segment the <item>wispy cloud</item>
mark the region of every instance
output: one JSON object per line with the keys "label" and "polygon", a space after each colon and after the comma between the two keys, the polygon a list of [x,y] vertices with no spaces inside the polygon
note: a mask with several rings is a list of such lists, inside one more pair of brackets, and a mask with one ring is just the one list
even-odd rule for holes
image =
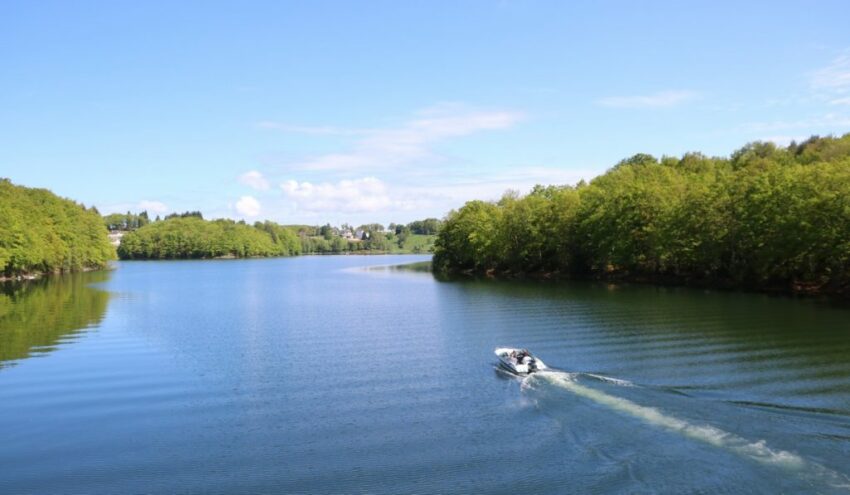
{"label": "wispy cloud", "polygon": [[139,202],[136,206],[139,210],[150,212],[148,213],[161,214],[165,213],[170,210],[167,205],[159,201],[144,200]]}
{"label": "wispy cloud", "polygon": [[484,131],[508,129],[524,118],[520,112],[476,110],[456,105],[443,105],[420,112],[412,119],[395,128],[371,129],[342,129],[331,127],[301,127],[270,123],[263,124],[268,128],[274,124],[274,128],[285,131],[318,134],[360,135],[351,149],[343,152],[324,154],[313,158],[290,164],[290,168],[295,170],[353,172],[389,168],[416,163],[434,157],[433,146],[444,141]]}
{"label": "wispy cloud", "polygon": [[499,198],[508,188],[526,192],[535,184],[569,184],[595,176],[600,171],[594,171],[549,167],[518,166],[489,169],[484,173],[477,167],[458,167],[457,162],[439,154],[439,144],[479,133],[509,129],[524,119],[523,113],[503,109],[485,110],[459,105],[441,105],[418,112],[396,126],[377,128],[304,127],[266,122],[262,127],[283,132],[344,136],[348,149],[301,160],[290,160],[286,167],[280,167],[275,174],[286,173],[279,182],[280,197],[264,196],[264,214],[285,218],[285,222],[322,220],[353,221],[405,221],[428,216],[440,216],[474,198],[489,200]]}
{"label": "wispy cloud", "polygon": [[699,93],[694,91],[686,90],[668,90],[646,95],[622,96],[612,96],[599,99],[597,103],[602,106],[612,108],[627,108],[631,109],[672,107],[695,99],[699,97]]}
{"label": "wispy cloud", "polygon": [[269,182],[265,178],[261,172],[254,170],[242,174],[238,177],[238,181],[243,184],[256,190],[264,191],[270,188]]}
{"label": "wispy cloud", "polygon": [[741,125],[740,130],[750,132],[771,132],[793,130],[795,129],[816,131],[823,130],[834,130],[837,128],[850,127],[850,116],[839,113],[828,113],[824,115],[805,118],[794,120],[786,120],[763,122],[752,122]]}
{"label": "wispy cloud", "polygon": [[243,196],[236,202],[235,207],[237,213],[245,217],[253,218],[258,216],[262,211],[261,205],[257,199],[251,196]]}
{"label": "wispy cloud", "polygon": [[[832,95],[842,95],[850,93],[850,51],[837,57],[827,66],[816,71],[811,74],[810,85],[815,91]],[[840,98],[830,102],[836,104],[844,104],[849,100],[844,98]]]}

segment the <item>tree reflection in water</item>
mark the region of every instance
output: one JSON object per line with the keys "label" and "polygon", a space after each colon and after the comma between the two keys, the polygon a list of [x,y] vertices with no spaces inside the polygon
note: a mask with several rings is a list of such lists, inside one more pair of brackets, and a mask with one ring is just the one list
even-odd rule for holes
{"label": "tree reflection in water", "polygon": [[108,304],[109,296],[108,292],[89,286],[94,283],[106,281],[110,273],[106,271],[48,277],[42,280],[20,283],[0,283],[0,369],[10,365],[19,360],[53,351],[62,343],[75,339],[80,332],[97,324],[102,320]]}

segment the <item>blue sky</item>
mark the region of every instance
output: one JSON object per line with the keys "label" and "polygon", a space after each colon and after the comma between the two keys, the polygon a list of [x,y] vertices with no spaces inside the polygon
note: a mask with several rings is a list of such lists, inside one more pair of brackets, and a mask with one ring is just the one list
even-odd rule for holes
{"label": "blue sky", "polygon": [[623,158],[639,152],[676,155],[693,150],[723,156],[753,139],[783,143],[813,135],[850,133],[850,2],[654,2],[472,1],[421,2],[341,1],[297,2],[47,2],[0,2],[0,176],[28,186],[45,187],[106,212],[143,209],[158,213],[199,209],[209,217],[271,219],[285,223],[400,222],[441,215],[471,199],[495,199],[508,188],[524,191],[535,183],[558,184],[593,178]]}

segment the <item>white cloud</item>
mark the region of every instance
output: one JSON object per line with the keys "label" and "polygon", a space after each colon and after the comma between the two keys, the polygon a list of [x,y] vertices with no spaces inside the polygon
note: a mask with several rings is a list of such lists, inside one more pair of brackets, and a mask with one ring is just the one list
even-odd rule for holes
{"label": "white cloud", "polygon": [[256,190],[268,190],[270,186],[269,183],[259,171],[253,170],[245,173],[239,176],[238,181],[242,184],[246,185]]}
{"label": "white cloud", "polygon": [[241,215],[247,217],[255,217],[259,215],[261,211],[261,206],[258,200],[251,196],[243,196],[236,202],[235,207],[236,211]]}
{"label": "white cloud", "polygon": [[280,184],[287,206],[281,205],[282,210],[289,209],[288,221],[302,220],[307,221],[312,218],[329,219],[388,222],[412,220],[416,218],[430,216],[439,217],[473,199],[496,200],[509,189],[527,192],[536,184],[550,185],[574,184],[582,179],[590,179],[600,172],[595,170],[574,170],[543,167],[522,167],[508,171],[491,174],[483,180],[473,175],[466,177],[454,177],[448,180],[436,177],[424,178],[418,182],[389,183],[374,177],[370,177],[334,182],[313,183],[290,180]]}
{"label": "white cloud", "polygon": [[301,127],[271,122],[259,123],[261,127],[278,131],[316,135],[342,136],[348,148],[298,161],[290,161],[288,167],[289,180],[280,183],[281,197],[264,199],[264,213],[283,223],[348,222],[352,223],[406,221],[431,216],[439,217],[473,199],[496,200],[508,189],[526,192],[535,184],[573,184],[582,178],[590,179],[601,171],[573,170],[550,167],[515,167],[483,172],[479,167],[463,167],[438,155],[439,144],[474,134],[511,128],[524,118],[520,113],[503,110],[484,110],[455,105],[441,105],[417,113],[399,125],[376,128]]}
{"label": "white cloud", "polygon": [[[850,93],[850,53],[846,53],[834,59],[828,66],[812,73],[810,83],[812,88],[817,91],[834,94],[843,94]],[[844,99],[839,100],[844,102]]]}
{"label": "white cloud", "polygon": [[160,214],[166,213],[170,209],[164,203],[157,201],[144,200],[139,202],[136,206],[139,210],[144,211],[148,211],[149,213]]}
{"label": "white cloud", "polygon": [[670,107],[696,99],[700,94],[696,92],[687,90],[669,90],[647,95],[623,96],[612,96],[599,99],[597,103],[602,106],[613,108],[659,108]]}
{"label": "white cloud", "polygon": [[831,100],[829,103],[833,105],[850,105],[850,97],[842,97],[844,98],[839,98]]}
{"label": "white cloud", "polygon": [[373,212],[390,207],[392,202],[388,194],[386,185],[379,179],[372,177],[366,177],[361,179],[351,180],[343,180],[336,183],[325,182],[318,184],[289,180],[281,184],[281,188],[285,197],[295,203],[297,209],[310,212],[334,212],[338,213],[361,212]]}
{"label": "white cloud", "polygon": [[420,162],[427,158],[434,158],[432,146],[442,141],[483,131],[507,129],[522,119],[522,114],[516,112],[472,110],[459,105],[443,105],[420,112],[416,117],[395,128],[375,129],[341,129],[329,127],[301,127],[269,122],[261,123],[263,127],[314,134],[336,134],[359,135],[350,151],[320,155],[314,158],[291,164],[292,169],[315,171],[340,171],[347,172],[390,168]]}

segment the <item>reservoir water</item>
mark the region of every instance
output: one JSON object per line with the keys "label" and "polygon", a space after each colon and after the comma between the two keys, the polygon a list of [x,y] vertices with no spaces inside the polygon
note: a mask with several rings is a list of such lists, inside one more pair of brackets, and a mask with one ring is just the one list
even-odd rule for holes
{"label": "reservoir water", "polygon": [[[279,259],[118,263],[114,271],[56,278],[0,291],[0,494],[213,493],[847,493],[850,489],[850,310],[810,300],[689,289],[578,283],[479,281],[439,281],[426,272],[392,267],[428,257],[394,256],[330,256]],[[522,379],[498,371],[492,349],[503,345],[528,347],[555,370]]]}

